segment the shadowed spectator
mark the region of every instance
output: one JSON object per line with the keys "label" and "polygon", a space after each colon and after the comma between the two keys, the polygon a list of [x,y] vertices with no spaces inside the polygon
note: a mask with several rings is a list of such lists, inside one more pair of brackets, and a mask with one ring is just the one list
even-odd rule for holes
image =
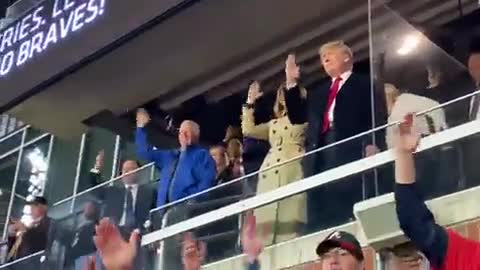
{"label": "shadowed spectator", "polygon": [[8,228],[9,235],[8,236],[9,248],[7,257],[7,261],[10,262],[46,249],[48,244],[49,234],[53,221],[46,215],[48,210],[48,204],[46,199],[42,197],[36,197],[31,201],[26,203],[30,207],[32,223],[26,224],[20,220],[12,220]]}
{"label": "shadowed spectator", "polygon": [[65,236],[67,248],[65,257],[66,265],[74,264],[75,270],[84,270],[90,256],[95,256],[96,249],[94,245],[93,238],[95,231],[95,227],[98,223],[100,216],[100,211],[98,206],[94,201],[90,201],[85,203],[82,215],[81,215],[79,223],[73,231],[66,232]]}
{"label": "shadowed spectator", "polygon": [[234,179],[235,177],[233,171],[232,164],[229,164],[229,163],[227,159],[228,158],[226,152],[225,147],[221,145],[215,145],[209,148],[211,149],[209,150],[210,154],[215,162],[217,175],[216,173],[216,184],[222,184]]}

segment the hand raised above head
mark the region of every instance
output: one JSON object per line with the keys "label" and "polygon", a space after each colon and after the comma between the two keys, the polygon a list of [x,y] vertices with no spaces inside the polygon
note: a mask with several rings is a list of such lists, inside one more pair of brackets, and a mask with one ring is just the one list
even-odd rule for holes
{"label": "hand raised above head", "polygon": [[100,170],[102,169],[104,165],[105,152],[106,151],[103,150],[99,151],[96,157],[95,164],[94,168]]}
{"label": "hand raised above head", "polygon": [[289,54],[286,61],[285,65],[286,83],[287,87],[289,85],[296,84],[300,76],[300,68],[297,64],[296,62],[296,58],[295,54]]}
{"label": "hand raised above head", "polygon": [[402,122],[398,125],[398,129],[395,135],[395,144],[397,151],[406,152],[411,152],[409,153],[415,152],[420,142],[420,136],[414,129],[414,117],[415,117],[413,113],[408,113],[404,118]]}
{"label": "hand raised above head", "polygon": [[139,127],[141,128],[146,126],[150,121],[151,120],[150,117],[149,113],[144,109],[141,108],[137,110],[136,119],[137,127]]}

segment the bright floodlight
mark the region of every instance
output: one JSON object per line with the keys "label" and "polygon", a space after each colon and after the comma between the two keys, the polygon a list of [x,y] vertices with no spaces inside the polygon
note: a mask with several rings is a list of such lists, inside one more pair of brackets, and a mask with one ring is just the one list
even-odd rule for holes
{"label": "bright floodlight", "polygon": [[406,55],[412,52],[418,45],[420,41],[419,37],[418,36],[410,35],[406,37],[405,38],[401,46],[397,51],[397,55],[398,54],[402,56]]}

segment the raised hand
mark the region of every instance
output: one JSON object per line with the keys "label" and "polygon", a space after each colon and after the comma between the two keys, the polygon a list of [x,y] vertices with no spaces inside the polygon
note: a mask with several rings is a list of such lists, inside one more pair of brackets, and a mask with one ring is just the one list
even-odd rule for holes
{"label": "raised hand", "polygon": [[256,260],[263,250],[263,245],[261,241],[257,238],[256,227],[256,220],[253,214],[249,213],[245,218],[245,221],[242,228],[241,238],[241,242],[243,251],[247,256],[249,263],[253,263]]}
{"label": "raised hand", "polygon": [[405,116],[403,121],[399,124],[397,132],[395,138],[395,144],[398,151],[407,152],[411,153],[415,151],[419,145],[420,139],[420,135],[415,131],[413,126],[414,114],[410,113]]}
{"label": "raised hand", "polygon": [[260,85],[258,81],[254,81],[250,86],[249,88],[247,102],[249,104],[254,104],[258,98],[259,98],[264,95],[263,94],[260,89]]}
{"label": "raised hand", "polygon": [[289,54],[286,61],[285,65],[286,83],[287,86],[296,84],[300,76],[300,68],[296,63],[296,59],[295,54]]}
{"label": "raised hand", "polygon": [[188,232],[184,234],[182,245],[182,261],[185,270],[199,270],[206,256],[206,247],[205,243],[197,241],[193,237],[192,233]]}
{"label": "raised hand", "polygon": [[150,116],[146,110],[142,108],[141,108],[137,110],[136,119],[136,121],[137,127],[142,128],[146,126],[150,121]]}
{"label": "raised hand", "polygon": [[104,165],[105,152],[106,151],[102,150],[97,154],[94,168],[98,170],[99,170],[103,169]]}
{"label": "raised hand", "polygon": [[132,233],[128,243],[123,239],[117,227],[110,222],[108,218],[103,218],[96,227],[96,235],[94,238],[94,243],[107,270],[134,270],[134,261],[137,254],[137,249],[139,238],[139,233],[137,229]]}
{"label": "raised hand", "polygon": [[27,227],[21,220],[17,219],[13,219],[9,222],[11,223],[9,226],[10,231],[14,233],[23,232],[25,232],[27,229]]}

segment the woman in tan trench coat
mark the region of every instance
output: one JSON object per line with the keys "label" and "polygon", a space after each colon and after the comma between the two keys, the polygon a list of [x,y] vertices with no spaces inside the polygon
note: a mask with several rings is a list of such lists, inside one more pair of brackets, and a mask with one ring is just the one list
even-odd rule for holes
{"label": "woman in tan trench coat", "polygon": [[[275,165],[305,154],[304,146],[307,123],[293,125],[289,118],[289,111],[298,110],[306,110],[306,108],[286,108],[285,95],[286,88],[284,83],[277,91],[276,98],[273,110],[274,116],[269,122],[255,125],[254,110],[255,101],[263,95],[258,82],[253,82],[250,87],[248,100],[242,111],[242,132],[246,136],[269,141],[271,148],[264,160],[258,178],[257,194],[267,192],[296,181],[303,179],[303,173],[301,159],[296,160],[280,166]],[[259,229],[265,245],[277,243],[297,237],[306,221],[306,194],[300,194],[260,208],[254,211]],[[297,79],[299,75],[299,69],[295,62],[295,55],[289,55],[285,69],[287,80],[290,76]],[[305,99],[307,90],[303,90]]]}

